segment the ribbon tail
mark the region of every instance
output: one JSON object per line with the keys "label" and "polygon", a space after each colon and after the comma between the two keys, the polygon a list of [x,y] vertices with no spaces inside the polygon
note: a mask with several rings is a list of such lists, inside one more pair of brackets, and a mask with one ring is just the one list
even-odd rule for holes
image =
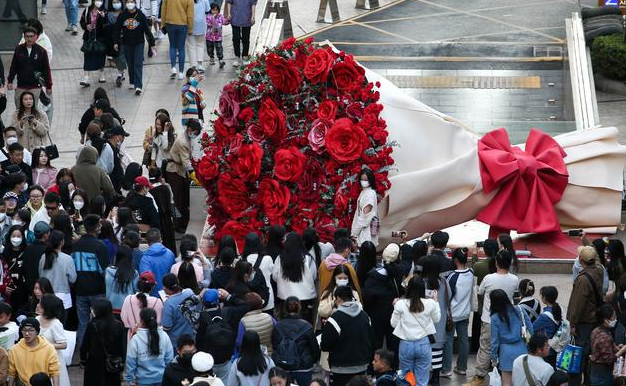
{"label": "ribbon tail", "polygon": [[546,242],[573,254],[577,256],[577,249],[581,244],[575,242],[568,238],[560,231],[555,231],[538,234],[537,235],[542,241]]}
{"label": "ribbon tail", "polygon": [[493,239],[498,240],[498,236],[501,234],[510,234],[510,230],[496,226],[490,226],[489,230],[489,234],[488,237]]}

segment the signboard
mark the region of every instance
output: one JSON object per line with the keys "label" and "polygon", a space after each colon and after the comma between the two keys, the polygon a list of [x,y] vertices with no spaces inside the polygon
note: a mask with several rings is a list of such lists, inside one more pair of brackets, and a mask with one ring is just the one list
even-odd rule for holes
{"label": "signboard", "polygon": [[618,7],[622,9],[626,9],[626,0],[599,0],[599,6],[605,6]]}
{"label": "signboard", "polygon": [[21,29],[23,24],[30,18],[37,18],[37,0],[0,0],[0,32],[0,51],[13,51],[16,45],[19,41],[21,37]]}

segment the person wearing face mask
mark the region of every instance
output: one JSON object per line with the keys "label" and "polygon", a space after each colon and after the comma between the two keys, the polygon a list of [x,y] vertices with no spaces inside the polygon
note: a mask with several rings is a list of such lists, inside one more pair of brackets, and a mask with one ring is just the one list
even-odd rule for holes
{"label": "person wearing face mask", "polygon": [[132,210],[135,214],[136,219],[139,224],[146,224],[153,228],[160,229],[161,226],[160,219],[155,201],[148,191],[154,187],[145,176],[140,176],[135,178],[134,182],[133,189],[128,195],[124,205]]}
{"label": "person wearing face mask", "polygon": [[203,122],[203,109],[207,106],[202,92],[199,88],[199,84],[204,77],[195,67],[192,67],[187,70],[186,76],[188,80],[186,84],[182,88],[182,125],[186,126],[189,119],[196,119],[201,122]]}
{"label": "person wearing face mask", "polygon": [[11,218],[7,216],[6,212],[7,210],[6,205],[4,201],[0,201],[0,240],[4,240],[6,235],[8,232],[12,224]]}
{"label": "person wearing face mask", "polygon": [[354,301],[361,303],[360,291],[356,285],[349,267],[345,265],[337,265],[332,273],[332,278],[328,285],[324,289],[321,294],[318,309],[318,314],[323,324],[326,322],[327,318],[331,316],[336,307],[334,293],[335,289],[340,286],[349,286],[353,292]]}
{"label": "person wearing face mask", "polygon": [[378,233],[379,223],[377,209],[378,197],[376,191],[376,182],[373,172],[368,168],[364,168],[359,176],[359,178],[362,189],[357,200],[357,207],[354,216],[351,229],[351,236],[356,239],[357,245],[361,245],[364,241],[371,241],[374,245],[378,246]]}
{"label": "person wearing face mask", "polygon": [[10,294],[10,298],[5,300],[11,303],[15,310],[22,306],[27,301],[28,292],[25,287],[25,281],[23,265],[23,255],[26,245],[24,234],[21,226],[17,225],[13,225],[9,229],[3,243],[2,261],[7,263],[8,269],[6,272],[10,273],[13,289]]}
{"label": "person wearing face mask", "polygon": [[177,343],[177,356],[166,366],[161,383],[161,386],[178,386],[191,383],[194,376],[194,372],[192,366],[192,358],[197,351],[194,338],[190,335],[186,334],[179,337]]}
{"label": "person wearing face mask", "polygon": [[113,39],[114,28],[118,18],[121,13],[123,6],[121,0],[113,0],[110,4],[109,12],[107,14],[108,23],[105,28],[108,39],[107,51],[106,54],[112,58],[118,73],[116,80],[116,86],[121,87],[125,78],[124,73],[127,67],[124,52],[115,50],[112,43]]}
{"label": "person wearing face mask", "polygon": [[[0,162],[3,162],[9,159],[9,152],[8,147],[13,144],[18,142],[18,135],[17,130],[14,126],[9,126],[5,128],[4,127],[3,132],[4,146],[0,150]],[[28,149],[23,149],[23,162],[29,165],[32,163],[32,156]]]}
{"label": "person wearing face mask", "polygon": [[190,197],[189,186],[190,182],[189,177],[189,173],[193,171],[191,164],[191,141],[195,141],[202,129],[202,124],[197,120],[191,119],[187,121],[185,134],[177,137],[172,146],[170,152],[171,158],[166,167],[166,174],[165,179],[170,185],[173,194],[175,206],[181,214],[181,218],[173,218],[174,228],[175,232],[185,233],[189,220],[189,213]]}
{"label": "person wearing face mask", "polygon": [[614,381],[613,370],[614,365],[618,358],[626,353],[626,346],[622,345],[616,346],[613,339],[614,331],[617,321],[615,310],[610,304],[603,304],[596,313],[598,326],[591,332],[591,355],[589,356],[590,366],[590,375],[589,384],[595,386],[612,386]]}
{"label": "person wearing face mask", "polygon": [[[92,0],[90,6],[83,11],[80,20],[80,27],[84,30],[83,39],[83,48],[91,46],[90,41],[95,41],[101,45],[105,45],[107,37],[105,27],[108,20],[104,11],[102,0]],[[96,52],[87,50],[83,50],[84,56],[84,65],[83,63],[84,76],[79,85],[85,87],[90,87],[89,73],[93,71],[99,71],[100,75],[98,82],[105,83],[106,79],[104,75],[104,69],[106,56],[106,52]]]}
{"label": "person wearing face mask", "polygon": [[121,160],[121,146],[125,138],[130,135],[120,126],[115,125],[108,132],[109,137],[108,142],[108,146],[103,147],[102,152],[100,155],[99,163],[105,165],[110,172],[108,173],[114,188],[116,192],[121,193],[121,189],[124,181],[124,169]]}

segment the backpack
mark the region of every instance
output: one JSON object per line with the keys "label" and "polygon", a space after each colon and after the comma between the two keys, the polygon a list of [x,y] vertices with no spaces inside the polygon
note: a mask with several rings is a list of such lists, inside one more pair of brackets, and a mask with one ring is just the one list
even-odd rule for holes
{"label": "backpack", "polygon": [[303,363],[299,347],[298,348],[297,340],[306,333],[310,331],[313,328],[308,324],[293,336],[286,336],[279,323],[273,327],[280,336],[280,342],[278,346],[274,348],[272,358],[278,367],[288,370],[296,370],[300,369]]}
{"label": "backpack", "polygon": [[181,302],[179,306],[179,309],[184,319],[192,326],[194,330],[197,330],[199,325],[200,313],[203,309],[202,301],[199,296],[191,296]]}
{"label": "backpack", "polygon": [[232,330],[229,324],[220,316],[214,316],[206,327],[204,337],[207,342],[211,342],[211,346],[216,348],[221,347],[234,347],[236,339],[236,335]]}
{"label": "backpack", "polygon": [[571,338],[570,324],[567,320],[563,319],[560,324],[556,321],[552,313],[548,311],[545,311],[544,314],[550,318],[554,323],[558,325],[558,328],[553,337],[549,338],[548,343],[551,348],[557,352],[561,352],[570,342]]}
{"label": "backpack", "polygon": [[395,382],[396,386],[416,386],[416,380],[414,374],[410,371],[406,371],[398,370],[394,376],[390,375],[391,374],[386,374],[382,376],[377,379],[376,384],[378,384],[378,381],[383,379],[390,380]]}

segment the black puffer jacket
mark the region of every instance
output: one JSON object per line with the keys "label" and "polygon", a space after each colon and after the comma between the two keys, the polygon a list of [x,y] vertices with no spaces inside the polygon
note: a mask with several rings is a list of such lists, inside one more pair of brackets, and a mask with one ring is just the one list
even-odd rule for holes
{"label": "black puffer jacket", "polygon": [[[298,315],[286,315],[283,319],[275,324],[272,334],[272,347],[274,348],[273,359],[276,365],[292,371],[297,370],[308,370],[312,368],[314,364],[319,361],[320,354],[320,350],[313,328],[310,323],[304,320]],[[285,338],[289,339],[297,336],[295,343],[297,344],[300,361],[299,365],[292,368],[288,368],[278,360],[276,350]]]}

